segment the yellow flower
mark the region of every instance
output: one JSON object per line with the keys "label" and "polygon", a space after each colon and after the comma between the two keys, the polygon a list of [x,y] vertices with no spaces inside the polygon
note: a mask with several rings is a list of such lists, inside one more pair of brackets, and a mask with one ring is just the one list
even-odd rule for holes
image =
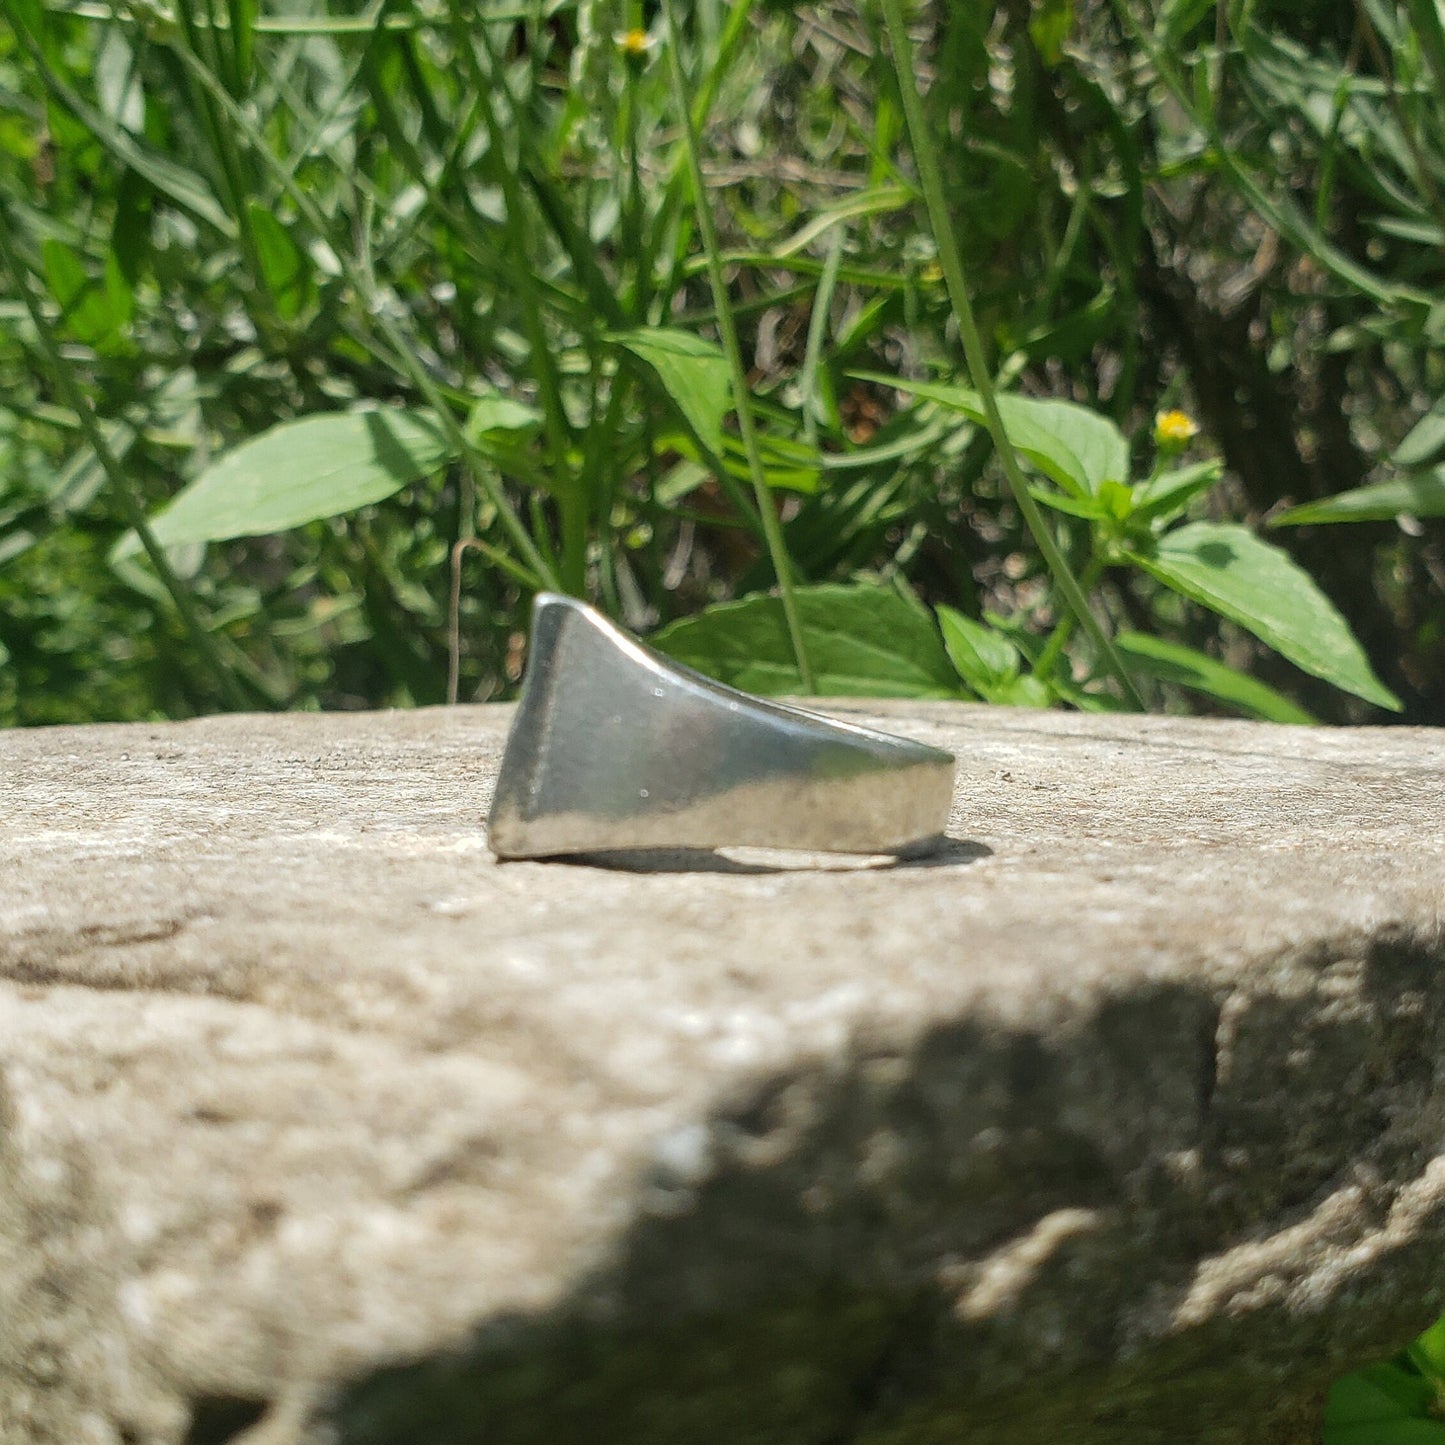
{"label": "yellow flower", "polygon": [[1185,412],[1176,409],[1159,413],[1155,419],[1154,440],[1157,447],[1172,449],[1182,448],[1200,432],[1197,423]]}
{"label": "yellow flower", "polygon": [[623,32],[619,32],[614,35],[615,42],[628,60],[642,60],[655,45],[656,41],[645,29],[635,27]]}

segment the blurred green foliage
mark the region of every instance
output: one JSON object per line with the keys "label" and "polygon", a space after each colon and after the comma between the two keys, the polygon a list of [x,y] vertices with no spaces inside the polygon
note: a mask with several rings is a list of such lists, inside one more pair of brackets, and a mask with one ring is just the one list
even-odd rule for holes
{"label": "blurred green foliage", "polygon": [[[1184,468],[1218,454],[1224,480],[1189,496],[1181,522],[1306,524],[1273,532],[1359,638],[1379,680],[1354,689],[1421,722],[1445,717],[1439,458],[1445,138],[1435,95],[1445,56],[1431,4],[967,3],[911,12],[915,80],[934,139],[952,224],[928,224],[882,13],[865,4],[687,6],[677,39],[718,233],[711,259],[699,233],[660,13],[634,0],[527,0],[476,7],[425,0],[351,5],[0,0],[0,191],[11,262],[0,277],[0,722],[182,715],[223,706],[341,707],[439,700],[447,694],[451,548],[462,540],[456,689],[463,699],[505,695],[517,678],[530,593],[541,584],[588,595],[641,632],[772,586],[886,585],[1012,639],[1027,701],[1122,706],[1092,632],[1075,628],[1056,564],[1041,559],[975,415],[916,401],[886,382],[964,378],[939,245],[959,248],[993,380],[1005,391],[1070,400],[1114,422],[1130,453],[1128,489],[1158,478],[1153,415],[1180,406],[1201,428],[1171,459]],[[1125,548],[1107,507],[1050,513],[1061,565],[1085,580],[1104,635],[1147,638],[1128,666],[1149,705],[1350,720],[1373,716],[1267,630]],[[287,419],[376,406],[444,433],[429,470],[403,463],[369,501],[346,489],[282,532],[274,495],[238,526],[235,449]],[[722,350],[707,261],[720,259],[749,370],[747,407],[788,561],[773,558]],[[127,531],[208,477],[231,522],[148,554]],[[280,494],[317,482],[275,464],[248,484]],[[1238,673],[1283,697],[1254,707]],[[1000,696],[964,670],[959,694]]]}

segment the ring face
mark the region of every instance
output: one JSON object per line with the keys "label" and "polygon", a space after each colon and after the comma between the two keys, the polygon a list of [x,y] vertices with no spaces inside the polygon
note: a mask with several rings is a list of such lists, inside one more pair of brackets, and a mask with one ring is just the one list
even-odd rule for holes
{"label": "ring face", "polygon": [[528,666],[488,819],[489,845],[502,860],[633,849],[705,849],[743,845],[821,851],[881,853],[907,850],[943,833],[951,804],[954,758],[939,749],[766,701],[714,682],[657,654],[576,599],[545,593],[536,598]]}

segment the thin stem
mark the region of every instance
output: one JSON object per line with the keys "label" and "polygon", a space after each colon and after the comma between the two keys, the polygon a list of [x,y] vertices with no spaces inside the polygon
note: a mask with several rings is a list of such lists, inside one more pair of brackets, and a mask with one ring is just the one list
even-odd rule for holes
{"label": "thin stem", "polygon": [[912,47],[904,19],[901,0],[881,0],[907,126],[930,223],[957,323],[973,388],[979,393],[987,427],[1003,470],[1021,514],[1063,596],[1103,656],[1128,700],[1142,711],[1144,705],[1119,652],[1091,610],[1086,595],[1068,565],[1033,498],[999,412],[993,380],[971,304],[962,258],[948,212],[937,154],[926,121],[914,71]]}
{"label": "thin stem", "polygon": [[815,685],[796,604],[792,572],[774,499],[768,487],[751,408],[751,397],[721,259],[721,249],[702,170],[698,127],[689,104],[687,83],[682,64],[675,0],[663,0],[673,101],[682,122],[687,164],[692,184],[697,218],[705,250],[718,327],[732,376],[733,398],[750,476],[779,590],[787,629],[804,692],[814,693]]}
{"label": "thin stem", "polygon": [[[1071,636],[1076,618],[1072,612],[1066,612],[1058,621],[1032,670],[1034,675],[1042,680],[1046,680],[1051,676]],[[1090,560],[1082,576],[1081,585],[1086,594],[1092,593],[1099,583],[1106,567],[1101,554],[1096,553]]]}
{"label": "thin stem", "polygon": [[143,507],[132,492],[121,465],[105,437],[90,404],[61,355],[55,333],[33,291],[29,274],[12,242],[8,209],[0,202],[0,260],[10,272],[36,331],[39,349],[52,382],[79,423],[80,430],[105,473],[112,495],[127,525],[135,531],[146,554],[174,604],[191,639],[214,674],[228,705],[239,711],[248,707],[248,698],[225,663],[217,643],[202,622],[193,598],[170,564],[169,558],[148,524]]}

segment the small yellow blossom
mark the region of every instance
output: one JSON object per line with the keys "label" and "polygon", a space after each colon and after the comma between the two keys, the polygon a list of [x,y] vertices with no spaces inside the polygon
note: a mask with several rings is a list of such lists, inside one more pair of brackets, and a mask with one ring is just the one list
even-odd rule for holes
{"label": "small yellow blossom", "polygon": [[614,41],[628,60],[642,60],[656,44],[656,39],[645,30],[639,27],[635,27],[623,32],[619,32],[614,35]]}
{"label": "small yellow blossom", "polygon": [[1171,449],[1180,449],[1198,434],[1199,426],[1185,411],[1175,409],[1159,413],[1155,419],[1154,440],[1157,447]]}

